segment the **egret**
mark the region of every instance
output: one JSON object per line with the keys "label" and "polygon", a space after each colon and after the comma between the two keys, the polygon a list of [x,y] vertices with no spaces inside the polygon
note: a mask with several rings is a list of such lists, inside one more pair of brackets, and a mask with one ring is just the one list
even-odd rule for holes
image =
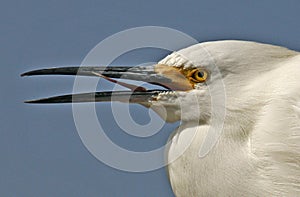
{"label": "egret", "polygon": [[[168,174],[173,191],[176,196],[300,196],[300,53],[282,47],[253,42],[228,40],[200,43],[172,53],[153,66],[121,67],[68,67],[43,69],[27,72],[22,76],[52,74],[98,76],[127,87],[130,91],[101,92],[66,95],[28,101],[28,103],[54,103],[118,101],[136,103],[151,108],[168,122],[181,121],[181,125],[173,133],[170,137],[170,144],[166,156],[169,161]],[[217,142],[205,156],[199,156],[199,150],[209,132],[218,132],[215,128],[222,129]],[[111,79],[121,77],[125,79],[142,81],[160,86],[163,88],[150,90]],[[220,86],[216,85],[220,78],[225,92],[224,105],[213,105],[212,96],[221,92]],[[224,107],[225,115],[224,119],[218,117],[218,113],[211,113],[212,107],[221,112]],[[217,123],[224,126],[212,128],[212,121],[215,115]]]}

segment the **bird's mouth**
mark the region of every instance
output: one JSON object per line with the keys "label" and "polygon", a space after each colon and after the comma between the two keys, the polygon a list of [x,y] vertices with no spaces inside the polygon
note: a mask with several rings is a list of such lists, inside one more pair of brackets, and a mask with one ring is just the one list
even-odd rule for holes
{"label": "bird's mouth", "polygon": [[[20,76],[49,75],[66,75],[89,76],[100,77],[130,89],[130,91],[115,91],[97,92],[74,94],[64,95],[26,101],[26,103],[39,103],[43,104],[60,103],[69,103],[92,102],[107,102],[116,101],[142,104],[149,107],[153,101],[157,101],[159,94],[167,92],[184,91],[188,91],[193,89],[193,85],[180,69],[166,65],[161,64],[157,64],[152,66],[146,66],[126,67],[120,66],[98,67],[71,67],[51,68],[35,70],[24,73]],[[160,86],[162,89],[156,89],[148,90],[142,86],[138,86],[115,80],[120,78],[138,81],[141,81]]]}

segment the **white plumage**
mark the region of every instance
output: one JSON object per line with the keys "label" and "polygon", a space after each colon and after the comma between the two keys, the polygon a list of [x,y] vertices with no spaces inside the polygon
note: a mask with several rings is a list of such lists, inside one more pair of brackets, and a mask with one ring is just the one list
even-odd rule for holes
{"label": "white plumage", "polygon": [[[159,63],[171,66],[198,67],[209,69],[214,64],[219,68],[226,92],[226,102],[225,107],[226,113],[223,131],[217,143],[205,157],[199,157],[199,150],[208,132],[218,132],[213,129],[209,130],[212,116],[210,112],[210,93],[217,93],[218,89],[214,85],[213,70],[211,73],[210,90],[205,86],[200,86],[189,92],[180,93],[178,97],[173,99],[171,104],[167,96],[154,104],[153,109],[159,112],[159,104],[163,104],[169,113],[165,119],[171,121],[182,120],[182,125],[170,136],[171,144],[167,153],[167,157],[170,162],[182,153],[187,146],[186,151],[177,159],[169,164],[168,171],[172,188],[176,196],[300,196],[300,61],[300,53],[284,48],[270,45],[241,41],[219,41],[198,44],[174,53],[164,59]],[[185,114],[181,117],[178,106],[180,101],[184,100]],[[200,112],[200,117],[193,112],[198,108]],[[193,143],[187,147],[191,138]],[[196,95],[197,100],[193,99],[192,95]],[[208,53],[211,57],[207,58]]]}

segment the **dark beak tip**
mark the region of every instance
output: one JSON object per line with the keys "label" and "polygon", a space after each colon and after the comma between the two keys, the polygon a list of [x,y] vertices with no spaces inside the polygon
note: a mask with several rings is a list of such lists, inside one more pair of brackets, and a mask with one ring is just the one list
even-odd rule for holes
{"label": "dark beak tip", "polygon": [[22,77],[30,76],[35,75],[35,71],[28,71],[30,72],[25,72],[19,75]]}
{"label": "dark beak tip", "polygon": [[29,104],[35,103],[34,100],[28,100],[24,101],[24,103]]}
{"label": "dark beak tip", "polygon": [[[26,104],[55,104],[55,103],[47,102],[42,100],[27,100],[23,102]],[[57,104],[58,104],[57,102],[56,105]]]}
{"label": "dark beak tip", "polygon": [[28,71],[30,72],[25,72],[20,74],[21,77],[31,76],[33,73],[33,71]]}
{"label": "dark beak tip", "polygon": [[50,103],[46,101],[49,99],[34,99],[32,100],[25,100],[24,103],[29,104],[39,104]]}

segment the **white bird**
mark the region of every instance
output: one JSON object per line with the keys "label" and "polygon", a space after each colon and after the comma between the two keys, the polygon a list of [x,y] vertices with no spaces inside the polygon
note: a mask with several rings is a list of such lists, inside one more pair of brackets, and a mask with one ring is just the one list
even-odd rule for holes
{"label": "white bird", "polygon": [[[136,91],[104,92],[81,94],[75,96],[69,95],[29,101],[31,103],[51,103],[74,102],[111,101],[111,94],[115,94],[112,100],[126,102],[125,96],[131,95],[130,102],[138,103],[153,109],[168,122],[182,121],[180,125],[170,137],[170,143],[167,153],[169,177],[173,191],[176,196],[300,196],[300,56],[299,52],[276,46],[244,41],[217,41],[197,44],[173,53],[162,60],[156,65],[148,67],[85,67],[81,69],[74,67],[45,69],[28,72],[22,75],[59,74],[78,75],[96,75],[118,83],[110,78],[122,78],[145,81],[163,86],[166,90],[147,90],[143,88],[123,83],[119,84]],[[212,144],[208,152],[200,154],[208,135],[217,136],[217,142]],[[215,102],[213,97],[218,98]]]}

